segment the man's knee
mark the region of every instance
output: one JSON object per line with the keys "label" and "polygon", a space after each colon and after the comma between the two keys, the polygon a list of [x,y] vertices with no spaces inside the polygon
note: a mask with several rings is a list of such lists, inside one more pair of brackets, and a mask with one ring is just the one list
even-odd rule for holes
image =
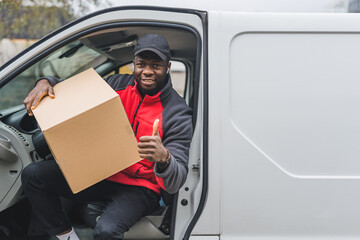
{"label": "man's knee", "polygon": [[26,193],[28,189],[40,189],[44,190],[46,184],[46,180],[44,180],[48,174],[49,168],[48,170],[46,165],[35,163],[31,163],[23,169],[21,176],[22,184],[24,190]]}
{"label": "man's knee", "polygon": [[110,223],[98,222],[93,232],[93,234],[94,240],[100,240],[119,239],[123,239],[124,234],[124,230],[120,228],[116,224],[112,223]]}
{"label": "man's knee", "polygon": [[31,163],[23,169],[21,176],[22,184],[25,189],[26,187],[29,183],[34,177],[37,174],[38,170],[38,166],[36,164],[32,163]]}

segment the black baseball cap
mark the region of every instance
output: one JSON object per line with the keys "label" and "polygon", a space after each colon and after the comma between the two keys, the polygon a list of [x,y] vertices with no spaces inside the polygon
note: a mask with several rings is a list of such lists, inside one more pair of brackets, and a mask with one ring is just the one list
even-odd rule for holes
{"label": "black baseball cap", "polygon": [[169,59],[171,58],[170,49],[167,40],[163,37],[157,34],[147,34],[139,39],[137,44],[135,47],[133,52],[135,56],[145,51],[151,51],[157,54],[162,60]]}

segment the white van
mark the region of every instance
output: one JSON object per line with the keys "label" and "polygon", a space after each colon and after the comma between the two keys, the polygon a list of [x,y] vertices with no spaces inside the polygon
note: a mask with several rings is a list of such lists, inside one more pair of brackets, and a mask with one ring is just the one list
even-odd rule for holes
{"label": "white van", "polygon": [[[179,80],[174,79],[187,102],[193,109],[194,135],[190,151],[189,173],[186,183],[174,198],[169,236],[158,229],[165,215],[164,210],[158,216],[146,216],[127,233],[126,239],[158,239],[225,240],[238,239],[255,240],[294,239],[298,240],[359,239],[360,235],[360,132],[360,115],[358,111],[360,104],[360,78],[358,61],[360,54],[360,16],[349,14],[252,13],[215,10],[199,10],[142,6],[124,6],[98,11],[75,21],[51,33],[0,67],[0,233],[4,238],[14,236],[30,224],[22,214],[30,209],[22,194],[20,176],[23,168],[33,161],[46,161],[48,154],[43,150],[36,121],[27,115],[22,102],[39,76],[49,75],[66,78],[93,66],[101,76],[122,71],[132,59],[132,46],[139,37],[147,33],[158,33],[166,37],[172,50],[173,61],[179,66],[171,75],[179,75]],[[79,223],[78,232],[87,230]]]}

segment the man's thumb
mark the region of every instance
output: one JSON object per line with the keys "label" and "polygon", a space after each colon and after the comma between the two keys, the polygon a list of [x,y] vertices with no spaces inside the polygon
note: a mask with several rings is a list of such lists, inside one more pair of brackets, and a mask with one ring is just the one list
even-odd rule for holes
{"label": "man's thumb", "polygon": [[159,123],[159,119],[157,119],[154,121],[153,128],[153,134],[152,135],[154,136],[159,135],[158,128]]}
{"label": "man's thumb", "polygon": [[53,89],[51,86],[48,90],[48,94],[51,98],[55,98],[55,94]]}

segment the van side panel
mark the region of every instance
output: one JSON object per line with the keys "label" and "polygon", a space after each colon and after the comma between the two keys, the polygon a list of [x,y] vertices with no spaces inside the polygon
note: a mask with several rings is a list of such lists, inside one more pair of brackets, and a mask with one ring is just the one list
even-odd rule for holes
{"label": "van side panel", "polygon": [[[360,114],[358,110],[360,105],[360,79],[358,71],[358,59],[360,55],[360,17],[344,14],[250,14],[223,12],[220,27],[223,32],[220,44],[222,58],[218,63],[223,70],[220,89],[210,88],[210,98],[218,98],[221,92],[223,107],[218,109],[218,118],[222,121],[219,141],[221,154],[221,201],[221,239],[230,239],[242,237],[246,239],[349,239],[360,238],[360,149],[357,145],[360,141]],[[219,138],[213,134],[210,128],[210,138]]]}

